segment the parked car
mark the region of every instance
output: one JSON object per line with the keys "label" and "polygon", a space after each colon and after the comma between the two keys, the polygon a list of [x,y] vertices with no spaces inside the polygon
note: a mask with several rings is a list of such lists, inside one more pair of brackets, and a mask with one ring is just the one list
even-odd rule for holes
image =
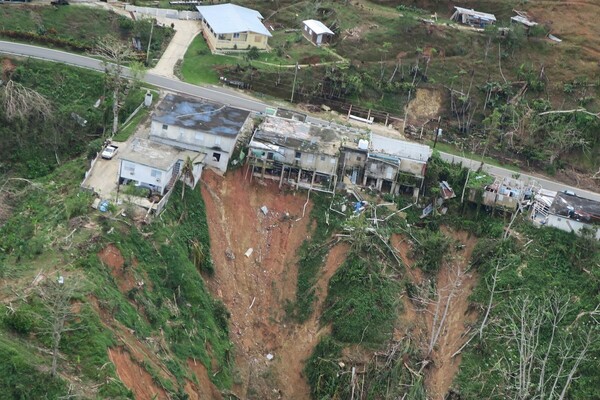
{"label": "parked car", "polygon": [[575,192],[571,190],[564,190],[561,192],[567,195],[573,196],[577,196]]}
{"label": "parked car", "polygon": [[107,159],[109,160],[113,158],[117,152],[118,151],[118,147],[113,145],[107,145],[103,151],[102,150],[101,156],[103,159]]}

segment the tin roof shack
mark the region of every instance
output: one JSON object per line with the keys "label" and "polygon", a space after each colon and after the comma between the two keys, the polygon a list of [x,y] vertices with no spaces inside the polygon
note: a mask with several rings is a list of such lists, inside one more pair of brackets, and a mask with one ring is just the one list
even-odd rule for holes
{"label": "tin roof shack", "polygon": [[468,200],[474,203],[482,204],[495,210],[498,209],[512,213],[516,211],[524,200],[531,195],[531,188],[526,186],[522,181],[510,178],[493,177],[484,173],[475,173],[469,179],[467,186],[469,189]]}
{"label": "tin roof shack", "polygon": [[463,24],[472,26],[478,28],[484,29],[487,26],[496,24],[496,17],[492,14],[481,12],[476,11],[472,9],[468,9],[455,6],[455,11],[451,18],[453,20]]}
{"label": "tin roof shack", "polygon": [[331,30],[320,21],[311,19],[303,21],[303,27],[302,32],[303,36],[315,45],[320,46],[325,43],[329,43],[334,34]]}
{"label": "tin roof shack", "polygon": [[182,149],[206,153],[205,164],[213,167],[222,172],[226,172],[230,156],[241,132],[250,126],[249,112],[247,111],[200,99],[168,94],[158,105],[152,117],[151,129],[149,137],[154,141]]}
{"label": "tin roof shack", "polygon": [[587,229],[595,230],[594,236],[600,241],[600,203],[592,200],[563,192],[558,192],[543,191],[549,193],[543,193],[540,191],[535,198],[531,216],[533,223],[539,226],[551,226],[569,232],[580,234],[582,230]]}
{"label": "tin roof shack", "polygon": [[349,136],[352,132],[340,126],[322,126],[300,121],[267,116],[257,128],[249,144],[248,167],[252,171],[251,175],[265,179],[278,180],[280,186],[285,182],[297,188],[304,188],[333,193],[337,184],[338,159],[340,158],[340,149],[343,144],[354,142]]}
{"label": "tin roof shack", "polygon": [[421,185],[425,175],[427,162],[431,156],[433,150],[428,146],[372,134],[363,181],[363,185],[385,193],[398,194],[401,189],[413,191]]}

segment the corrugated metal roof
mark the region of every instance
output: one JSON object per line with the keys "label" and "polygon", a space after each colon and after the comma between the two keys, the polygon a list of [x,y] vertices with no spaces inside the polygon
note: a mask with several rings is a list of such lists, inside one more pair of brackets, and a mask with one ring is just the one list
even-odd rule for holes
{"label": "corrugated metal roof", "polygon": [[200,14],[205,19],[216,34],[223,34],[245,32],[249,31],[265,35],[271,37],[270,33],[261,21],[263,17],[258,11],[232,4],[219,4],[221,5],[199,6],[196,7]]}
{"label": "corrugated metal roof", "polygon": [[472,9],[468,9],[455,6],[456,11],[460,13],[461,14],[465,14],[475,16],[484,19],[494,21],[496,21],[496,17],[493,14],[481,12],[476,11]]}
{"label": "corrugated metal roof", "polygon": [[429,159],[432,153],[432,149],[428,146],[401,140],[389,138],[380,135],[372,134],[371,137],[371,149],[372,151],[414,160],[425,162]]}
{"label": "corrugated metal roof", "polygon": [[321,34],[325,34],[325,33],[333,35],[334,33],[326,26],[321,22],[317,20],[311,20],[306,20],[302,22],[317,35]]}

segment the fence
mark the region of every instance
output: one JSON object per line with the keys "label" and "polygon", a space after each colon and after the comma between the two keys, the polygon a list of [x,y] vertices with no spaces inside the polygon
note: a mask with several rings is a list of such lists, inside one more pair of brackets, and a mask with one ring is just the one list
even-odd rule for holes
{"label": "fence", "polygon": [[80,188],[90,190],[91,190],[93,194],[95,188],[88,187],[86,186],[86,182],[93,169],[95,164],[100,157],[100,152],[96,153],[96,157],[92,160],[90,164],[90,168],[85,172],[85,176],[83,181],[80,186]]}
{"label": "fence", "polygon": [[149,16],[166,18],[184,20],[196,20],[200,19],[200,13],[196,11],[182,11],[171,9],[163,9],[147,7],[143,7],[135,6],[127,4],[125,7],[126,11]]}

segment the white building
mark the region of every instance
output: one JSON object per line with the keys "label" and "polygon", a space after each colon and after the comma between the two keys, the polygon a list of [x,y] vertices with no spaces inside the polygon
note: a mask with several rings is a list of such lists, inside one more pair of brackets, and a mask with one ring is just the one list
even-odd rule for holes
{"label": "white building", "polygon": [[249,112],[228,106],[199,99],[168,94],[159,104],[152,118],[150,140],[177,148],[207,154],[203,163],[225,173],[240,133],[249,121]]}
{"label": "white building", "polygon": [[120,162],[119,171],[120,183],[126,183],[133,182],[136,186],[148,188],[163,195],[175,184],[181,168],[188,157],[192,160],[194,181],[188,183],[194,188],[201,176],[205,154],[177,148],[154,142],[150,140],[135,137],[119,156]]}

